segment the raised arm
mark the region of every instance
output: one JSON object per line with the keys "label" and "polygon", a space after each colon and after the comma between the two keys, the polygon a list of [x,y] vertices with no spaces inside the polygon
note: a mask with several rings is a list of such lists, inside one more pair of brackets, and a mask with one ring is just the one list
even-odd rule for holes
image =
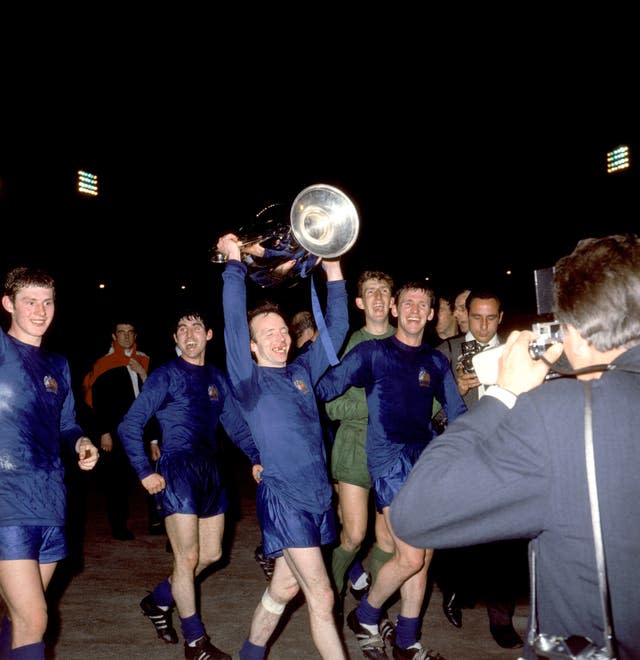
{"label": "raised arm", "polygon": [[246,267],[240,259],[240,248],[237,237],[233,234],[227,234],[218,239],[217,248],[222,254],[226,255],[228,260],[223,273],[223,297],[224,333],[226,352],[227,371],[234,393],[242,402],[253,396],[256,391],[252,384],[252,379],[255,365],[250,350],[250,334],[247,318],[246,295]]}
{"label": "raised arm", "polygon": [[341,263],[339,257],[334,259],[323,259],[322,266],[326,273],[327,281],[336,281],[344,279],[341,267]]}

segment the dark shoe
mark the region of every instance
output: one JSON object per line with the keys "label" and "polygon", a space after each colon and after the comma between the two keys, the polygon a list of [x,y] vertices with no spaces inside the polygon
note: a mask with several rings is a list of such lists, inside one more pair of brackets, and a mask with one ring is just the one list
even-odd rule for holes
{"label": "dark shoe", "polygon": [[510,649],[515,648],[519,648],[523,646],[523,640],[515,630],[512,624],[506,625],[490,625],[490,632],[496,642],[500,647]]}
{"label": "dark shoe", "polygon": [[389,647],[393,647],[395,644],[395,638],[396,632],[394,623],[389,619],[387,612],[383,612],[381,620],[379,624],[379,628],[380,634],[383,640]]}
{"label": "dark shoe", "polygon": [[116,540],[123,540],[121,541],[130,540],[134,540],[135,538],[134,534],[128,529],[124,527],[124,529],[112,531],[112,538]]}
{"label": "dark shoe", "polygon": [[162,524],[163,523],[154,523],[149,525],[148,530],[149,534],[155,536],[164,534],[164,528]]}
{"label": "dark shoe", "polygon": [[393,649],[393,660],[447,660],[438,653],[432,650],[427,650],[423,648],[420,642],[417,642],[410,647],[406,649],[394,646]]}
{"label": "dark shoe", "polygon": [[364,587],[360,588],[355,588],[352,583],[350,587],[350,592],[354,598],[359,602],[363,596],[369,591],[371,584],[371,580],[369,575],[367,573],[367,583]]}
{"label": "dark shoe", "polygon": [[144,615],[152,622],[156,631],[158,637],[167,643],[174,644],[178,643],[178,636],[176,631],[172,625],[172,621],[171,610],[164,611],[158,607],[151,593],[140,601],[140,606]]}
{"label": "dark shoe", "polygon": [[257,563],[259,564],[263,571],[267,580],[270,581],[272,577],[274,571],[275,565],[275,558],[266,558],[263,553],[263,549],[262,544],[256,547],[254,553],[254,557]]}
{"label": "dark shoe", "polygon": [[455,592],[443,592],[442,608],[445,615],[450,624],[457,628],[462,628],[462,614],[461,609],[457,601]]}
{"label": "dark shoe", "polygon": [[190,646],[185,641],[184,649],[186,660],[232,660],[232,656],[220,650],[212,644],[206,635],[195,642],[195,646]]}
{"label": "dark shoe", "polygon": [[360,648],[365,658],[376,660],[389,659],[385,652],[385,644],[380,634],[374,634],[359,624],[356,613],[356,609],[353,609],[347,617],[347,626],[354,632]]}

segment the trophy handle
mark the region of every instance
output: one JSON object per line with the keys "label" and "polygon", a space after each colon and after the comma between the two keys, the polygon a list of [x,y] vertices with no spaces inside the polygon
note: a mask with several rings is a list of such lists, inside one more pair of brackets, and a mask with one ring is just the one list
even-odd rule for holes
{"label": "trophy handle", "polygon": [[[323,258],[335,258],[347,252],[356,241],[359,231],[359,218],[355,205],[341,190],[326,184],[315,184],[304,189],[297,195],[290,209],[288,219],[282,204],[272,204],[262,209],[251,224],[236,231],[241,247],[242,258],[247,267],[249,276],[261,287],[269,288],[284,284],[292,286],[311,273]],[[226,263],[226,257],[214,248],[209,256],[212,263]]]}

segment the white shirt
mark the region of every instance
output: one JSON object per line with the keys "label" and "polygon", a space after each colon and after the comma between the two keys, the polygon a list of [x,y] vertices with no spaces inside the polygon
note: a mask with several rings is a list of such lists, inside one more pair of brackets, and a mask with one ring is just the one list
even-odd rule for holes
{"label": "white shirt", "polygon": [[[493,336],[489,342],[485,343],[480,343],[470,331],[465,334],[465,341],[475,341],[482,347],[482,351],[488,348],[492,348],[500,345],[501,343],[497,334],[497,333]],[[478,400],[486,393],[487,386],[481,384],[478,388]]]}

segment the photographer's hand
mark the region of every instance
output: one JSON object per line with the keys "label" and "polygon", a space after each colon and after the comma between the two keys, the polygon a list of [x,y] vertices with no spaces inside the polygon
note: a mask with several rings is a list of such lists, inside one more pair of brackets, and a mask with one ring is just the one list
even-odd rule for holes
{"label": "photographer's hand", "polygon": [[[498,362],[498,374],[497,385],[517,395],[534,388],[543,382],[549,370],[548,366],[541,360],[535,360],[530,353],[529,346],[537,336],[529,330],[524,331],[514,331],[509,335],[503,352]],[[553,363],[558,360],[562,353],[563,347],[561,343],[555,343],[544,354],[548,361]]]}

